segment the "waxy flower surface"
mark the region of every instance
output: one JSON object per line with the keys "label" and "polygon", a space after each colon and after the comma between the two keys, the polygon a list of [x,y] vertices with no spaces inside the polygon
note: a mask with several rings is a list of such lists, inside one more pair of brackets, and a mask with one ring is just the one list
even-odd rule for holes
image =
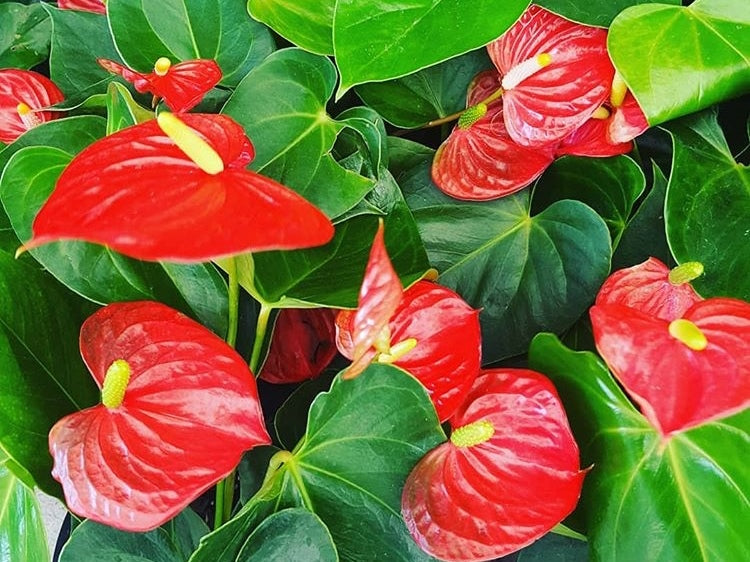
{"label": "waxy flower surface", "polygon": [[162,113],[158,118],[120,131],[92,144],[74,158],[59,178],[54,191],[33,222],[33,239],[25,246],[29,248],[63,239],[80,239],[105,245],[137,259],[195,262],[244,252],[317,246],[328,242],[333,235],[333,226],[325,215],[302,197],[271,179],[245,169],[254,156],[254,149],[241,126],[225,115],[184,114],[181,120],[171,114]]}
{"label": "waxy flower surface", "polygon": [[106,9],[105,0],[58,0],[57,4],[60,9],[87,11],[100,14],[106,14]]}
{"label": "waxy flower surface", "polygon": [[50,452],[54,459],[53,475],[63,486],[67,505],[74,513],[123,530],[144,531],[156,528],[173,517],[204,491],[230,472],[238,463],[244,451],[258,445],[271,443],[263,422],[254,378],[241,357],[220,338],[196,322],[160,303],[144,301],[110,304],[89,317],[81,328],[80,346],[83,359],[102,391],[102,404],[64,417],[51,429],[49,437]]}
{"label": "waxy flower surface", "polygon": [[442,560],[469,562],[491,560],[517,550],[539,538],[572,512],[579,498],[585,473],[579,468],[579,453],[561,403],[552,383],[542,375],[533,371],[516,369],[496,369],[482,372],[475,381],[464,403],[450,420],[452,431],[450,440],[429,452],[416,466],[407,479],[402,496],[402,514],[414,539],[425,552]]}
{"label": "waxy flower surface", "polygon": [[63,101],[65,96],[56,85],[46,77],[33,71],[8,68],[0,70],[0,142],[10,143],[32,127],[59,117],[60,112],[44,111],[39,110]]}

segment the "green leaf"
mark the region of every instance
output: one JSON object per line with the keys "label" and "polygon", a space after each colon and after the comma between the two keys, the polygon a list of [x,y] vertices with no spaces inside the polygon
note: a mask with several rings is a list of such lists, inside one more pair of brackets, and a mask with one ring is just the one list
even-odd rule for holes
{"label": "green leaf", "polygon": [[196,547],[200,538],[208,532],[207,525],[188,507],[174,519],[158,529],[145,533],[137,533],[122,531],[87,519],[73,531],[60,556],[60,562],[100,562],[104,560],[122,562],[184,562]]}
{"label": "green leaf", "polygon": [[173,62],[203,58],[216,60],[223,73],[221,84],[234,87],[254,67],[273,51],[274,45],[269,31],[261,24],[250,18],[243,3],[238,1],[204,0],[162,0],[158,2],[143,0],[109,0],[107,8],[110,29],[119,53],[128,66],[141,72],[151,72],[158,57],[169,57]]}
{"label": "green leaf", "polygon": [[634,203],[645,190],[645,178],[639,166],[627,156],[619,156],[608,158],[591,158],[568,156],[556,160],[544,173],[534,188],[533,205],[535,211],[540,211],[555,202],[567,199],[577,200],[587,204],[601,216],[608,225],[614,248],[616,247],[629,219]]}
{"label": "green leaf", "polygon": [[535,333],[546,330],[560,332],[571,326],[593,300],[596,292],[609,271],[611,248],[606,224],[591,208],[577,201],[566,200],[555,202],[537,215],[531,216],[530,189],[493,201],[471,202],[458,201],[442,194],[430,179],[431,155],[418,159],[415,155],[411,160],[418,162],[412,169],[403,171],[397,178],[416,220],[432,266],[438,270],[440,283],[456,291],[473,307],[481,310],[483,362],[491,362],[524,352]]}
{"label": "green leaf", "polygon": [[704,297],[724,295],[750,301],[750,246],[747,242],[750,211],[750,168],[734,161],[713,112],[706,112],[679,120],[667,127],[674,141],[674,160],[667,190],[665,219],[668,242],[677,262],[698,261],[704,264],[705,274],[693,282],[695,288]]}
{"label": "green leaf", "polygon": [[277,439],[281,446],[290,449],[304,437],[309,409],[317,395],[328,390],[336,373],[332,371],[326,371],[321,375],[300,385],[285,401],[277,411],[274,417],[274,428]]}
{"label": "green leaf", "polygon": [[280,35],[294,44],[312,53],[323,55],[333,55],[332,31],[335,0],[306,0],[302,2],[295,0],[248,0],[248,9],[253,18],[267,25]]}
{"label": "green leaf", "polygon": [[335,545],[328,529],[318,516],[304,509],[290,508],[271,515],[258,526],[249,537],[238,556],[243,562],[260,562],[288,560],[311,562],[335,562],[339,560]]}
{"label": "green leaf", "polygon": [[478,0],[469,4],[447,0],[412,0],[406,8],[401,0],[385,0],[378,2],[376,11],[371,4],[355,0],[339,0],[336,4],[333,27],[334,51],[341,76],[337,98],[354,85],[404,76],[483,46],[497,38],[515,22],[529,4],[528,0],[505,0],[500,8],[495,0]]}
{"label": "green leaf", "polygon": [[[49,244],[30,251],[32,255],[59,280],[73,291],[96,303],[105,304],[112,302],[135,300],[155,300],[177,308],[195,317],[222,336],[226,333],[227,311],[227,295],[226,284],[211,263],[186,265],[150,263],[128,258],[100,245],[76,241],[64,241]],[[31,225],[36,214],[53,190],[57,179],[72,158],[72,154],[58,148],[39,146],[23,148],[12,156],[0,180],[0,196],[18,238],[25,241],[31,239]]]}
{"label": "green leaf", "polygon": [[49,52],[52,29],[48,15],[40,4],[34,4],[27,6],[12,2],[0,4],[0,68],[16,68],[29,69],[44,61],[47,57]]}
{"label": "green leaf", "polygon": [[190,562],[223,562],[239,560],[238,554],[252,531],[264,516],[287,507],[304,507],[313,512],[328,526],[342,560],[431,560],[412,540],[400,515],[400,498],[405,479],[418,460],[427,452],[445,439],[433,408],[423,387],[408,374],[392,366],[374,365],[354,380],[336,379],[329,392],[321,394],[314,402],[310,411],[306,436],[293,453],[281,452],[272,466],[276,468],[259,493],[227,524],[205,538]]}
{"label": "green leaf", "polygon": [[518,552],[516,562],[584,562],[588,560],[588,544],[580,540],[563,536],[550,532],[542,537],[531,545]]}
{"label": "green leaf", "polygon": [[317,206],[331,218],[335,218],[355,205],[373,187],[371,181],[341,167],[329,154],[339,133],[344,125],[330,118],[326,112],[326,105],[332,94],[336,79],[335,69],[329,60],[297,49],[284,49],[270,56],[241,82],[223,110],[243,126],[256,149],[256,157],[250,168],[293,189]]}
{"label": "green leaf", "polygon": [[389,122],[396,126],[404,128],[417,128],[429,122],[452,114],[465,108],[468,86],[475,75],[481,71],[493,67],[485,49],[480,49],[392,81],[360,85],[355,90],[358,96],[371,107],[377,111]]}
{"label": "green leaf", "polygon": [[663,440],[629,402],[603,364],[591,353],[570,352],[548,333],[534,338],[530,353],[530,366],[548,375],[556,385],[571,419],[573,431],[581,448],[582,466],[594,464],[584,483],[584,490],[578,510],[585,515],[592,558],[614,562],[641,560],[645,555],[654,562],[747,560],[750,554],[744,522],[750,520],[750,503],[746,494],[750,486],[750,472],[737,452],[750,446],[750,409],[734,416],[706,424]]}
{"label": "green leaf", "polygon": [[130,126],[156,118],[154,113],[145,109],[136,103],[128,89],[122,84],[115,82],[111,82],[107,89],[107,97],[106,101],[107,109],[107,127],[106,134],[108,135]]}
{"label": "green leaf", "polygon": [[[86,91],[87,95],[97,92],[105,92],[107,83],[114,77],[96,62],[96,58],[119,59],[109,32],[106,18],[99,14],[73,10],[61,10],[45,3],[44,8],[50,14],[52,21],[52,38],[50,58],[50,77],[67,97],[78,98],[81,92]],[[95,92],[90,88],[95,85]]]}
{"label": "green leaf", "polygon": [[49,560],[50,556],[45,529],[39,504],[34,492],[28,488],[4,465],[0,463],[0,552],[3,560],[10,562],[33,561],[40,561]]}
{"label": "green leaf", "polygon": [[[650,4],[655,0],[590,0],[585,2],[566,0],[535,0],[535,4],[542,6],[551,11],[573,21],[594,26],[607,27],[620,12],[629,7],[640,4]],[[681,5],[681,0],[659,0],[659,4]]]}
{"label": "green leaf", "polygon": [[750,91],[750,11],[745,0],[698,0],[687,7],[649,4],[630,7],[622,12],[612,23],[608,38],[608,48],[613,61],[640,104],[649,122],[653,125],[706,108],[716,103]]}

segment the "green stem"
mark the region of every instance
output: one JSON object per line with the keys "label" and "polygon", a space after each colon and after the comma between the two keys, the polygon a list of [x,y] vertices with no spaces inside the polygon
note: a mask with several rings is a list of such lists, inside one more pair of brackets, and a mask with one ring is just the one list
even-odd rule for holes
{"label": "green stem", "polygon": [[273,308],[268,306],[264,303],[262,303],[257,317],[255,338],[250,360],[249,362],[250,370],[257,376],[262,351],[269,320]]}
{"label": "green stem", "polygon": [[[418,128],[423,129],[450,123],[460,117],[467,109],[462,110],[442,118],[431,121]],[[483,104],[487,105],[500,98],[504,92],[503,88],[499,88],[496,91],[475,105]]]}

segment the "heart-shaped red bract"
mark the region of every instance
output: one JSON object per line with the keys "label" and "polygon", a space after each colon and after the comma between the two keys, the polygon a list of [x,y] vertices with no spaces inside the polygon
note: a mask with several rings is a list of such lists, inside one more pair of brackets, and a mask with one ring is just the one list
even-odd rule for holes
{"label": "heart-shaped red bract", "polygon": [[750,304],[734,299],[714,298],[697,302],[683,314],[679,322],[686,320],[693,324],[703,335],[707,344],[704,349],[696,350],[671,334],[669,321],[618,304],[596,305],[590,311],[596,345],[601,355],[625,388],[640,406],[647,419],[665,436],[729,415],[750,405]]}
{"label": "heart-shaped red bract", "polygon": [[335,325],[336,311],[328,308],[318,308],[314,309],[282,309],[277,317],[268,354],[260,373],[259,377],[267,382],[279,384],[299,382],[319,376],[336,355],[337,351],[335,340]]}
{"label": "heart-shaped red bract", "polygon": [[133,84],[137,91],[141,93],[150,92],[157,98],[161,98],[171,110],[178,113],[188,111],[197,105],[211,89],[218,84],[222,76],[221,69],[213,59],[197,59],[185,61],[172,65],[161,75],[155,71],[145,74],[130,69],[114,61],[106,59],[98,59],[99,64],[110,72],[117,74]]}
{"label": "heart-shaped red bract", "polygon": [[547,54],[552,58],[550,63],[521,81],[518,85],[504,92],[504,119],[508,133],[515,142],[527,146],[539,147],[557,143],[584,123],[608,97],[614,73],[606,48],[607,31],[603,29],[574,23],[532,4],[510,29],[487,47],[490,57],[500,73],[505,76],[515,67],[542,54]]}
{"label": "heart-shaped red bract", "polygon": [[[40,111],[35,111],[55,104],[64,100],[64,95],[54,83],[44,76],[32,71],[8,68],[10,69],[0,69],[0,142],[11,143],[22,134],[35,125],[60,117],[60,112]],[[25,104],[31,111],[22,116],[23,110],[19,111],[19,104]]]}
{"label": "heart-shaped red bract", "polygon": [[68,506],[74,513],[123,530],[144,531],[156,528],[174,516],[205,490],[230,472],[238,463],[244,451],[258,445],[271,443],[262,419],[254,377],[241,357],[221,339],[199,324],[167,306],[154,302],[114,303],[99,310],[82,325],[80,340],[81,353],[97,384],[103,386],[106,372],[115,361],[124,359],[130,367],[131,375],[121,404],[113,409],[101,404],[63,418],[50,431],[49,442],[54,464],[53,476],[62,483]]}
{"label": "heart-shaped red bract", "polygon": [[[579,453],[554,385],[542,375],[533,371],[514,369],[497,369],[483,372],[475,381],[466,400],[450,421],[453,432],[452,439],[429,452],[416,466],[406,481],[402,497],[402,514],[413,537],[425,552],[442,560],[465,562],[491,560],[522,548],[546,533],[573,510],[580,495],[584,474],[579,468]],[[477,441],[462,442],[454,437],[469,426],[479,428]]]}
{"label": "heart-shaped red bract", "polygon": [[[485,115],[467,128],[456,127],[435,154],[432,167],[432,178],[436,185],[445,193],[455,198],[469,200],[485,200],[499,198],[524,188],[540,175],[553,161],[555,147],[529,148],[518,144],[508,135],[503,118],[503,102],[499,100],[490,104]],[[467,107],[480,103],[499,87],[499,74],[493,70],[478,74],[470,86],[467,98]]]}
{"label": "heart-shaped red bract", "polygon": [[601,288],[596,299],[596,305],[620,304],[638,310],[647,315],[670,321],[680,318],[691,306],[702,299],[688,282],[674,283],[669,280],[670,270],[662,261],[652,257],[644,262],[635,266],[617,271],[610,275]]}
{"label": "heart-shaped red bract", "polygon": [[106,245],[122,253],[142,260],[188,262],[198,262],[244,252],[312,247],[328,242],[333,237],[334,227],[324,214],[298,194],[270,179],[245,169],[254,154],[253,148],[240,125],[225,115],[184,114],[181,118],[218,153],[224,165],[224,170],[214,175],[205,172],[166,135],[154,120],[125,129],[92,144],[74,158],[59,178],[55,189],[33,222],[33,237],[27,248],[64,239],[79,239]]}
{"label": "heart-shaped red bract", "polygon": [[101,0],[58,0],[57,4],[60,9],[64,9],[86,11],[102,14],[106,13],[105,1]]}

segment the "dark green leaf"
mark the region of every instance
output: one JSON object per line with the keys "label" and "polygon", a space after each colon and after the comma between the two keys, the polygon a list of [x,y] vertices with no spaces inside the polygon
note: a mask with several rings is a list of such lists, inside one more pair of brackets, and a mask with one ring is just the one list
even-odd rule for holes
{"label": "dark green leaf", "polygon": [[[566,0],[536,0],[534,3],[544,7],[551,11],[571,20],[588,25],[607,27],[618,14],[626,8],[635,5],[653,3],[654,0],[590,0],[585,2]],[[662,4],[681,5],[681,0],[658,0]]]}
{"label": "dark green leaf", "polygon": [[34,492],[23,484],[4,464],[0,462],[0,552],[3,560],[8,562],[35,561],[49,560],[50,556],[45,529],[39,504]]}
{"label": "dark green leaf", "polygon": [[51,23],[48,15],[40,4],[34,4],[27,6],[12,2],[0,4],[0,68],[16,68],[29,69],[44,61],[49,54],[50,38],[52,31]]}
{"label": "dark green leaf", "polygon": [[515,22],[529,4],[528,0],[506,0],[500,8],[495,0],[478,0],[469,4],[446,0],[412,0],[406,8],[401,0],[381,0],[374,11],[371,4],[355,0],[338,0],[335,8],[333,36],[334,50],[341,77],[337,98],[352,86],[368,82],[377,82],[404,76],[483,46],[497,38]]}
{"label": "dark green leaf", "polygon": [[123,60],[132,68],[141,72],[151,72],[158,57],[169,57],[173,62],[202,58],[215,59],[224,74],[220,84],[235,87],[248,72],[273,51],[273,41],[267,29],[249,16],[243,3],[239,1],[201,0],[162,0],[155,2],[144,0],[109,0],[107,11],[112,35]]}
{"label": "dark green leaf", "polygon": [[276,513],[264,520],[250,535],[238,556],[238,560],[245,562],[292,561],[317,562],[337,562],[339,558],[329,530],[318,516],[304,509],[298,508],[289,508]]}
{"label": "dark green leaf", "polygon": [[322,55],[333,55],[332,31],[335,0],[306,0],[302,2],[295,0],[248,0],[248,9],[254,18],[270,27],[280,35],[296,45],[310,52]]}
{"label": "dark green leaf", "polygon": [[[329,60],[297,49],[285,49],[270,56],[243,80],[222,111],[242,124],[258,152],[251,168],[293,189],[317,206],[331,218],[335,218],[355,205],[372,187],[371,181],[341,167],[329,154],[339,133],[344,125],[330,118],[326,113],[326,105],[332,93],[336,80],[335,69]],[[283,91],[283,102],[279,95]]]}
{"label": "dark green leaf", "polygon": [[377,111],[389,122],[399,127],[408,128],[419,127],[433,120],[448,116],[465,108],[468,85],[476,74],[492,66],[485,49],[480,49],[395,80],[361,85],[356,88],[356,93],[371,107]]}
{"label": "dark green leaf", "polygon": [[297,388],[277,411],[274,420],[274,428],[280,445],[290,450],[304,437],[309,409],[317,395],[328,390],[336,373],[332,371],[326,371],[320,376],[304,383]]}
{"label": "dark green leaf", "polygon": [[718,102],[750,91],[750,11],[745,0],[698,0],[687,7],[658,4],[643,4],[626,9],[612,23],[609,34],[608,46],[611,57],[640,104],[649,122],[653,125],[706,108]]}
{"label": "dark green leaf", "polygon": [[589,559],[588,554],[588,546],[587,542],[576,539],[563,536],[550,532],[529,546],[521,550],[518,554],[516,562],[585,562]]}
{"label": "dark green leaf", "polygon": [[429,178],[431,158],[427,157],[412,169],[401,173],[398,180],[416,220],[431,263],[440,273],[439,282],[457,292],[472,306],[481,310],[483,361],[491,362],[524,352],[534,334],[546,330],[561,332],[573,324],[591,302],[609,270],[611,251],[609,235],[605,223],[591,208],[577,201],[558,201],[533,217],[530,211],[530,189],[495,201],[471,202],[458,201],[442,194]]}
{"label": "dark green leaf", "polygon": [[106,134],[108,135],[130,126],[155,118],[154,113],[145,109],[136,103],[128,89],[120,83],[115,82],[111,82],[108,87],[107,92],[107,127]]}
{"label": "dark green leaf", "polygon": [[380,115],[370,107],[357,106],[347,109],[338,116],[337,120],[346,126],[339,138],[339,144],[347,137],[353,137],[352,147],[364,156],[368,155],[369,172],[368,177],[375,178],[379,176],[380,169],[387,167],[388,161],[387,135],[384,122]]}
{"label": "dark green leaf", "polygon": [[244,505],[261,489],[269,464],[270,459],[280,450],[274,446],[258,446],[245,453],[237,469],[237,472],[240,484],[240,493],[239,502]]}
{"label": "dark green leaf", "polygon": [[713,112],[705,112],[679,120],[667,127],[674,140],[674,159],[666,197],[666,231],[671,250],[678,262],[698,261],[704,264],[705,274],[692,283],[704,297],[723,295],[750,300],[750,219],[750,169],[734,161]]}
{"label": "dark green leaf", "polygon": [[657,562],[747,560],[750,554],[744,522],[750,520],[750,503],[746,494],[750,486],[750,474],[742,457],[735,452],[750,447],[750,409],[734,416],[706,424],[663,440],[629,402],[603,364],[591,353],[574,353],[564,347],[550,334],[535,337],[530,350],[530,366],[548,375],[559,390],[581,449],[583,466],[594,464],[586,478],[579,510],[586,518],[592,559],[619,562],[647,559]]}

